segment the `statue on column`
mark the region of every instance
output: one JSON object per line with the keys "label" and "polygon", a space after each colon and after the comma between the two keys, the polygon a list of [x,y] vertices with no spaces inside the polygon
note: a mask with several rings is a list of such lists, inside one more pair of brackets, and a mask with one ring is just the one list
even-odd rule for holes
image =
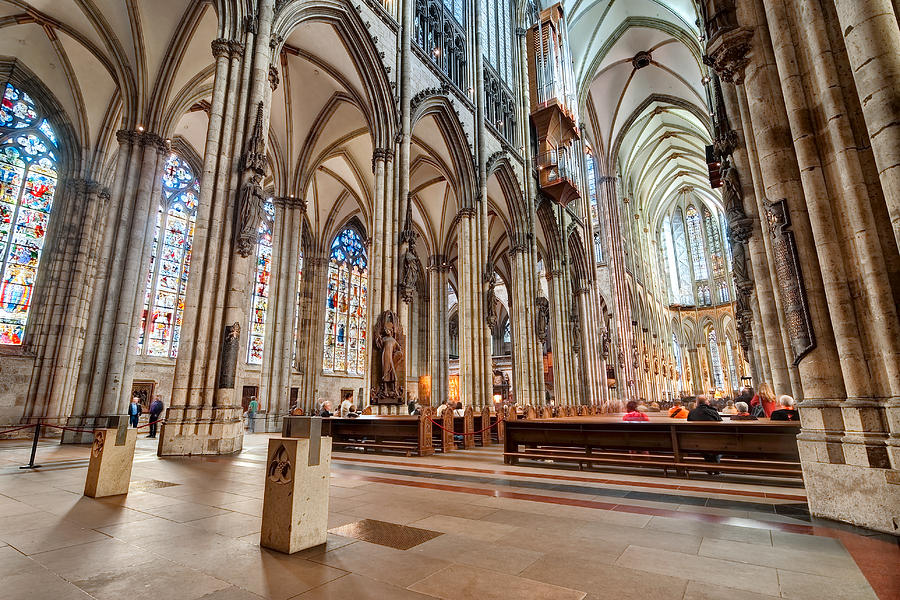
{"label": "statue on column", "polygon": [[386,310],[378,317],[374,330],[374,349],[372,357],[372,388],[371,392],[372,404],[399,404],[403,401],[405,373],[405,366],[403,348],[405,341],[398,315],[392,311]]}
{"label": "statue on column", "polygon": [[244,180],[235,208],[234,242],[236,251],[244,258],[248,257],[253,253],[258,235],[258,230],[263,214],[264,194],[262,188],[262,181],[266,168],[266,142],[263,132],[263,120],[264,106],[261,100],[257,107],[253,132],[248,142],[242,158],[242,175]]}
{"label": "statue on column", "polygon": [[495,303],[496,295],[495,291],[496,285],[496,278],[492,263],[489,262],[484,275],[484,282],[486,286],[484,300],[485,320],[491,332],[495,332],[498,324],[498,319],[495,308]]}
{"label": "statue on column", "polygon": [[604,361],[608,361],[610,354],[611,339],[610,322],[610,315],[607,315],[605,325],[601,339],[601,354]]}
{"label": "statue on column", "polygon": [[549,301],[542,296],[538,296],[535,301],[536,306],[535,323],[536,334],[541,343],[545,343],[547,339],[549,331],[550,314]]}
{"label": "statue on column", "polygon": [[399,288],[401,298],[408,304],[412,302],[421,276],[421,266],[415,248],[418,235],[412,228],[412,198],[410,194],[407,204],[406,222],[400,236],[404,248],[401,265],[402,273]]}

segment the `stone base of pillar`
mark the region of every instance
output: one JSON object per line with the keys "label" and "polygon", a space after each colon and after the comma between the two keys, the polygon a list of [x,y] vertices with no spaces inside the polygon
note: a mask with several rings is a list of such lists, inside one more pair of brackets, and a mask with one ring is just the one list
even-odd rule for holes
{"label": "stone base of pillar", "polygon": [[158,456],[220,455],[236,453],[242,450],[244,423],[241,406],[199,409],[174,407],[168,409],[166,419],[160,430]]}
{"label": "stone base of pillar", "polygon": [[[814,516],[848,522],[852,524],[896,535],[900,526],[900,469],[880,469],[847,464],[835,464],[803,460],[802,466],[810,513]],[[798,441],[802,458],[822,453],[814,446],[823,442]]]}
{"label": "stone base of pillar", "polygon": [[[61,439],[61,444],[92,444],[94,441],[93,429],[102,429],[107,428],[108,416],[92,415],[86,416],[68,416],[65,427],[69,428],[84,429],[91,431],[83,432],[66,430],[62,430]],[[53,430],[48,428],[48,433]]]}

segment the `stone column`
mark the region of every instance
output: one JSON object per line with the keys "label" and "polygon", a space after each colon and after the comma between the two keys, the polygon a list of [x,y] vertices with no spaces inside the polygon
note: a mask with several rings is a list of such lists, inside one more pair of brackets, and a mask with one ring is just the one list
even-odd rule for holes
{"label": "stone column", "polygon": [[299,282],[298,263],[301,245],[302,218],[306,210],[306,200],[291,197],[275,197],[274,201],[276,212],[274,223],[273,251],[271,271],[273,275],[269,285],[270,292],[263,363],[263,385],[260,391],[261,404],[269,413],[270,430],[280,430],[280,417],[286,415],[289,409],[292,363],[296,345],[294,327],[299,306],[298,290]]}
{"label": "stone column", "polygon": [[900,122],[897,118],[897,111],[900,104],[900,29],[898,23],[897,4],[891,0],[833,0],[835,6],[867,128],[889,214],[898,246],[900,246]]}
{"label": "stone column", "polygon": [[78,367],[87,323],[97,257],[103,239],[102,216],[109,199],[109,191],[101,189],[99,184],[89,179],[73,179],[60,188],[65,191],[57,201],[62,210],[50,232],[53,248],[44,249],[50,258],[43,281],[41,296],[33,304],[41,308],[34,317],[28,347],[36,355],[23,416],[26,420],[33,417],[61,418],[71,414]]}
{"label": "stone column", "polygon": [[429,288],[429,328],[428,332],[429,348],[429,357],[431,384],[431,404],[438,407],[447,397],[449,378],[449,350],[448,327],[446,317],[448,298],[447,291],[449,267],[444,256],[440,255],[433,255],[429,260],[428,272]]}
{"label": "stone column", "polygon": [[[116,133],[120,146],[110,210],[106,217],[106,232],[91,303],[96,310],[94,319],[89,321],[70,425],[92,426],[96,416],[122,412],[130,401],[140,308],[143,298],[155,219],[158,210],[161,167],[168,147],[160,136],[139,130],[123,131]],[[64,441],[82,441],[83,434],[64,435]]]}
{"label": "stone column", "polygon": [[271,98],[270,77],[270,42],[275,0],[259,0],[256,27],[245,27],[239,39],[213,41],[216,70],[199,205],[194,237],[194,260],[186,291],[181,347],[176,363],[172,399],[161,435],[159,455],[224,454],[241,450],[243,433],[241,401],[243,362],[239,359],[247,343],[251,257],[257,228],[262,217],[262,181],[266,168],[266,136]]}
{"label": "stone column", "polygon": [[[307,414],[315,407],[317,388],[322,365],[324,337],[324,296],[327,285],[328,258],[312,251],[304,257],[304,275],[300,288],[300,315],[298,325],[298,345],[297,361],[301,376],[298,402]],[[368,405],[368,397],[360,400],[361,404]]]}

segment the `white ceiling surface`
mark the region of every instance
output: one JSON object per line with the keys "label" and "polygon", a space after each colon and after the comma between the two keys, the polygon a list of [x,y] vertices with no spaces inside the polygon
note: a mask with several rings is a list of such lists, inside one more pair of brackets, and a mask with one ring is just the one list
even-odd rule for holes
{"label": "white ceiling surface", "polygon": [[[186,84],[213,64],[209,42],[216,37],[216,16],[210,4],[176,0],[154,0],[150,2],[135,2],[127,0],[85,0],[81,2],[54,0],[0,0],[0,55],[18,58],[52,91],[73,124],[82,146],[102,153],[110,149],[97,147],[105,130],[121,128],[121,105],[115,104],[117,91],[131,90],[130,108],[136,122],[124,126],[152,125],[146,122],[154,103],[158,116],[166,113]],[[175,37],[181,25],[195,11],[200,11],[200,18],[188,42],[187,50],[180,58],[175,55]],[[205,138],[205,132],[185,131],[190,122],[205,128],[203,119],[182,119],[175,129],[192,143]],[[163,98],[158,91],[164,67],[174,56],[175,70],[172,87]],[[164,135],[173,135],[176,131],[156,131]],[[32,22],[20,22],[29,16]],[[107,112],[112,104],[116,110]],[[202,154],[201,144],[196,150]]]}
{"label": "white ceiling surface", "polygon": [[[711,139],[709,128],[709,108],[703,79],[707,69],[702,66],[697,15],[693,0],[565,0],[564,5],[569,25],[569,38],[582,108],[582,119],[587,123],[589,139],[600,157],[602,175],[618,168],[626,196],[635,199],[631,206],[648,224],[656,220],[667,205],[676,200],[679,190],[691,187],[713,204],[718,204],[718,193],[709,189],[704,147]],[[641,51],[651,52],[652,64],[635,70],[631,59]]]}

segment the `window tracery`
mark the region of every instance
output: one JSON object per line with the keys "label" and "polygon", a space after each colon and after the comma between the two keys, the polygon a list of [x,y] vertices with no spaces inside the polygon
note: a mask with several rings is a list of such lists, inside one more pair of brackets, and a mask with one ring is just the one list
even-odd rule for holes
{"label": "window tracery", "polygon": [[707,337],[709,353],[714,386],[718,389],[724,388],[724,378],[722,366],[715,328],[709,327]]}
{"label": "window tracery", "polygon": [[251,303],[251,315],[249,328],[247,364],[262,364],[265,340],[265,328],[270,290],[272,250],[272,234],[274,222],[275,210],[273,201],[270,197],[263,203],[264,215],[259,226],[256,253],[256,264]]}
{"label": "window tracery", "polygon": [[24,338],[42,251],[58,179],[56,151],[58,150],[58,140],[52,127],[46,119],[42,118],[33,100],[26,92],[7,83],[0,107],[0,345],[21,345]]}
{"label": "window tracery", "polygon": [[700,216],[695,205],[692,204],[687,207],[685,214],[690,250],[694,272],[694,278],[697,280],[707,279],[709,276],[708,272],[702,231],[700,221]]}
{"label": "window tracery", "polygon": [[464,91],[466,86],[466,36],[465,32],[466,22],[466,13],[462,0],[416,0],[414,22],[414,41],[428,55],[430,59],[449,79],[460,91]]}
{"label": "window tracery", "polygon": [[358,232],[351,227],[345,227],[332,242],[327,279],[323,369],[328,372],[342,372],[361,375],[365,373],[367,318],[367,257],[364,243]]}
{"label": "window tracery", "polygon": [[166,160],[161,177],[161,197],[153,241],[138,343],[138,353],[150,356],[176,358],[183,315],[185,290],[190,266],[192,241],[199,197],[199,183],[188,163],[174,153]]}
{"label": "window tracery", "polygon": [[714,277],[719,277],[724,275],[725,271],[725,264],[723,252],[721,232],[718,226],[718,221],[712,214],[708,208],[703,206],[703,217],[710,258],[712,265],[712,272]]}

